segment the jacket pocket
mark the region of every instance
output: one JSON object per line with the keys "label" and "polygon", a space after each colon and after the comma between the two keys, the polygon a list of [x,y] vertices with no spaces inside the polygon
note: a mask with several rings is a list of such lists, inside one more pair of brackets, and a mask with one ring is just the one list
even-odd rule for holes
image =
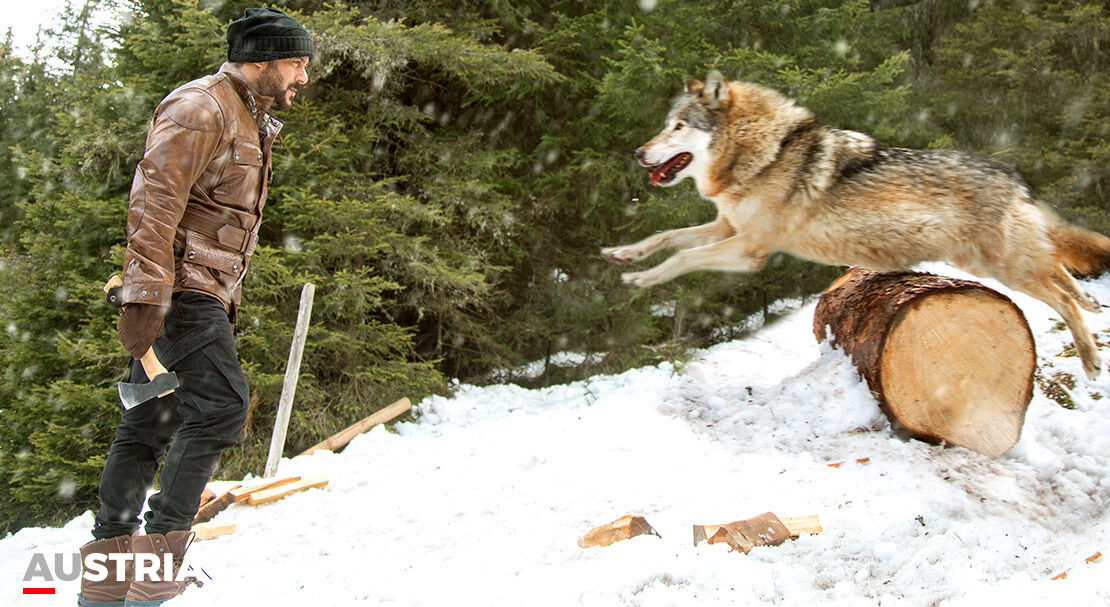
{"label": "jacket pocket", "polygon": [[196,290],[213,295],[225,303],[230,302],[231,295],[245,268],[245,259],[242,253],[221,247],[211,239],[190,230],[185,230],[185,240],[181,255],[181,264],[180,281],[182,286],[189,290]]}
{"label": "jacket pocket", "polygon": [[212,191],[212,199],[221,205],[250,211],[257,207],[262,185],[264,164],[262,150],[256,143],[236,136],[232,141],[228,152],[229,157],[218,182]]}
{"label": "jacket pocket", "polygon": [[236,137],[232,142],[232,162],[238,165],[263,167],[263,156],[260,147],[250,142]]}

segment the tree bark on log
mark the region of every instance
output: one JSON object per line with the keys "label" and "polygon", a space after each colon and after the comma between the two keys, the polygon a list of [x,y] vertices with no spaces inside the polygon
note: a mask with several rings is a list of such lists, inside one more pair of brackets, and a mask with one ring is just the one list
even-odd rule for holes
{"label": "tree bark on log", "polygon": [[1000,456],[1018,441],[1032,392],[1036,358],[1034,340],[1023,313],[1009,298],[978,283],[913,272],[876,272],[853,267],[823,293],[815,311],[813,330],[819,343],[829,338],[849,355],[895,428],[922,440],[960,445],[991,457]]}

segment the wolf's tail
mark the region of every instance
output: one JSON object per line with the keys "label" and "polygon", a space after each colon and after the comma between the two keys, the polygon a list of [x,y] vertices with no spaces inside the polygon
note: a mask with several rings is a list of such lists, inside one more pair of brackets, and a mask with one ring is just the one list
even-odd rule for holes
{"label": "wolf's tail", "polygon": [[1056,249],[1056,258],[1073,274],[1086,277],[1099,275],[1110,268],[1110,237],[1082,228],[1061,222],[1051,230],[1051,237]]}

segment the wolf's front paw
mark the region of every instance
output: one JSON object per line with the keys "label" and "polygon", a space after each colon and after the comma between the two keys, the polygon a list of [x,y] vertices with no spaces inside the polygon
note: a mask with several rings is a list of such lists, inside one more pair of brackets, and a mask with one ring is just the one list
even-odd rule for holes
{"label": "wolf's front paw", "polygon": [[626,273],[622,274],[622,281],[627,284],[643,288],[653,286],[659,282],[658,278],[650,271],[646,271],[644,272],[640,272]]}
{"label": "wolf's front paw", "polygon": [[613,247],[603,248],[601,251],[602,255],[611,261],[618,262],[627,262],[639,260],[644,257],[646,253],[644,250],[629,246]]}

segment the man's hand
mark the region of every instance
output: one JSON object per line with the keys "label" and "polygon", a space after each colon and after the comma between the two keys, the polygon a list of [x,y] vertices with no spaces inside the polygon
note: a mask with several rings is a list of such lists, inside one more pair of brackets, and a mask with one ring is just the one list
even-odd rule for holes
{"label": "man's hand", "polygon": [[135,359],[141,359],[151,347],[161,330],[168,307],[149,304],[129,303],[122,308],[117,324],[117,331],[120,341]]}

